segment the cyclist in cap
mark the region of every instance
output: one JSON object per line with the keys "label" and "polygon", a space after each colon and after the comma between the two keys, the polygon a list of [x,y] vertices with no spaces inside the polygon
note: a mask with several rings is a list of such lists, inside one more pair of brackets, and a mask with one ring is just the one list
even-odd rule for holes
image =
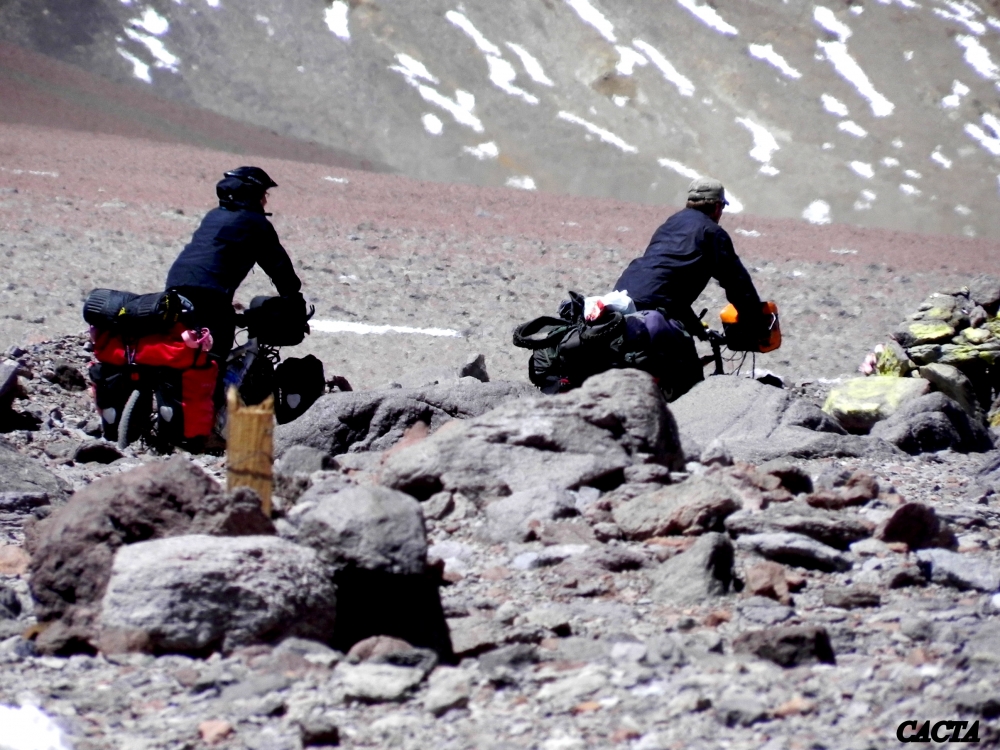
{"label": "cyclist in cap", "polygon": [[281,296],[298,298],[305,310],[305,303],[300,294],[301,282],[265,211],[268,190],[278,186],[262,168],[243,166],[225,173],[216,188],[220,206],[208,212],[191,239],[170,268],[166,282],[166,289],[175,289],[194,304],[199,325],[210,329],[214,341],[211,353],[219,358],[220,374],[216,392],[216,407],[223,403],[222,383],[226,358],[233,345],[235,330],[234,294],[255,264],[259,265],[270,278]]}
{"label": "cyclist in cap", "polygon": [[737,255],[730,236],[718,223],[728,202],[721,182],[712,178],[697,178],[689,184],[686,207],[668,218],[655,232],[644,254],[632,260],[615,285],[616,290],[628,292],[639,311],[649,311],[644,318],[654,349],[666,355],[665,360],[669,362],[668,387],[675,399],[704,378],[692,335],[704,337],[704,329],[690,307],[706,287],[710,278],[715,278],[724,289],[728,300],[737,308],[741,321],[752,323],[761,316],[761,301],[749,274]]}

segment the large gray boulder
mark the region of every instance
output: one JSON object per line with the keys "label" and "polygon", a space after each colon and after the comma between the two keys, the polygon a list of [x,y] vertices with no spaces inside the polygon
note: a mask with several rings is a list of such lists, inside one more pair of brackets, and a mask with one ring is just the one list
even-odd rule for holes
{"label": "large gray boulder", "polygon": [[733,578],[734,547],[726,534],[711,532],[700,537],[696,543],[683,553],[664,562],[652,575],[654,584],[652,594],[654,600],[680,605],[699,604],[713,597],[728,594]]}
{"label": "large gray boulder", "polygon": [[275,431],[275,455],[281,457],[292,445],[304,445],[319,449],[332,456],[349,452],[386,450],[401,439],[405,430],[418,422],[424,422],[433,431],[452,419],[467,419],[481,415],[509,400],[538,393],[530,384],[506,381],[484,383],[470,377],[453,384],[414,388],[387,388],[368,391],[337,392],[324,395],[304,414],[294,421],[277,427]]}
{"label": "large gray boulder", "polygon": [[847,550],[851,544],[871,536],[875,528],[873,524],[855,515],[816,508],[800,501],[772,505],[762,511],[744,510],[729,515],[725,521],[725,528],[734,538],[746,535],[778,533],[792,533],[804,535],[839,550]]}
{"label": "large gray boulder", "polygon": [[986,451],[993,447],[993,441],[988,428],[976,417],[971,415],[958,403],[941,392],[933,392],[904,404],[889,418],[876,424],[871,431],[871,436],[883,439],[910,454],[938,451],[949,448],[961,452]]}
{"label": "large gray boulder", "polygon": [[794,397],[784,390],[746,378],[717,376],[707,378],[671,405],[686,460],[699,460],[710,447],[714,450],[722,449],[734,458],[758,464],[781,457],[810,458],[891,454],[895,450],[883,442],[847,434],[836,422],[814,405]]}
{"label": "large gray boulder", "polygon": [[524,542],[534,537],[536,525],[542,522],[579,515],[574,494],[565,489],[549,487],[540,487],[515,493],[510,496],[493,500],[485,509],[486,523],[482,534],[492,542]]}
{"label": "large gray boulder", "polygon": [[226,536],[274,534],[274,527],[262,510],[256,493],[243,489],[227,494],[217,482],[186,458],[179,456],[164,462],[149,463],[134,470],[99,479],[74,494],[68,502],[26,533],[26,547],[31,555],[30,586],[38,619],[49,625],[35,642],[41,651],[60,653],[91,649],[93,611],[104,595],[115,552],[124,545],[167,537],[194,534]]}
{"label": "large gray boulder", "polygon": [[679,468],[682,462],[674,421],[650,375],[636,370],[614,370],[590,378],[581,388],[565,394],[514,400],[477,418],[454,423],[418,443],[391,455],[383,467],[382,483],[424,499],[440,491],[458,491],[478,502],[542,486],[572,489],[590,485],[606,490],[622,484],[624,468],[634,464],[651,462]]}
{"label": "large gray boulder", "polygon": [[103,651],[130,650],[198,655],[259,643],[271,643],[292,636],[324,641],[331,637],[336,618],[336,589],[330,572],[316,551],[270,535],[228,538],[201,535],[190,535],[138,543],[118,549],[100,609],[99,640]]}
{"label": "large gray boulder", "polygon": [[337,568],[348,567],[406,575],[422,574],[425,570],[427,551],[426,533],[419,503],[412,496],[384,487],[352,487],[328,494],[321,484],[304,493],[288,515],[288,525],[282,525],[281,535],[295,542],[313,548],[331,565]]}

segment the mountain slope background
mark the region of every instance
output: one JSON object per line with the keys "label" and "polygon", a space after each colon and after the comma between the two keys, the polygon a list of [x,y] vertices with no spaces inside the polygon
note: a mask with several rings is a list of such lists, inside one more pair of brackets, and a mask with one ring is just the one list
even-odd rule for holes
{"label": "mountain slope background", "polygon": [[0,38],[114,81],[147,88],[157,95],[329,150],[361,164],[427,180],[520,188],[677,206],[692,174],[717,175],[731,188],[735,208],[754,215],[971,236],[1000,237],[998,178],[1000,171],[1000,10],[995,3],[947,0],[870,0],[866,2],[704,2],[700,0],[512,0],[506,3],[375,0],[127,0],[48,1],[6,0],[0,4]]}

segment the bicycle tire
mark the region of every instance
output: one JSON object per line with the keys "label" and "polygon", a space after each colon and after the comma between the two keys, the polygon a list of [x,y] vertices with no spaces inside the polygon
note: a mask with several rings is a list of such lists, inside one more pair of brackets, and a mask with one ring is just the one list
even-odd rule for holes
{"label": "bicycle tire", "polygon": [[133,414],[141,396],[140,389],[134,389],[130,395],[122,411],[118,427],[118,436],[117,447],[123,451],[129,444],[135,440],[137,436],[130,436],[130,430]]}

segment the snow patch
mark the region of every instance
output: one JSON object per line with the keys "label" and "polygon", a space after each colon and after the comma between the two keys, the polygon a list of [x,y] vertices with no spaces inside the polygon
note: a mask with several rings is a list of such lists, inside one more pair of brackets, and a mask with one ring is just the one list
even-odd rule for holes
{"label": "snow patch", "polygon": [[350,41],[349,18],[350,6],[343,0],[335,0],[325,11],[324,20],[329,30],[336,36],[345,41]]}
{"label": "snow patch", "polygon": [[497,144],[491,141],[479,145],[475,147],[464,147],[463,151],[473,156],[479,160],[496,159],[499,155],[499,150]]}
{"label": "snow patch", "polygon": [[636,65],[645,66],[650,62],[643,55],[631,48],[619,45],[615,47],[619,54],[620,59],[615,68],[619,74],[626,76],[631,76]]}
{"label": "snow patch", "polygon": [[[775,138],[767,129],[747,118],[736,118],[735,122],[749,130],[753,137],[754,145],[748,154],[754,159],[766,166],[760,169],[766,174],[773,175],[779,173],[770,163],[773,154],[780,148]],[[771,167],[766,172],[765,167]]]}
{"label": "snow patch", "polygon": [[964,131],[979,142],[981,146],[995,156],[1000,156],[1000,120],[995,116],[990,113],[984,113],[981,118],[982,123],[993,133],[991,134],[979,126],[971,123],[965,125]]}
{"label": "snow patch", "polygon": [[142,19],[133,19],[129,22],[134,26],[154,36],[161,36],[169,30],[169,23],[167,19],[160,15],[153,8],[147,8],[143,14]]}
{"label": "snow patch", "polygon": [[941,100],[941,106],[944,108],[956,108],[960,106],[962,98],[970,93],[970,88],[957,80],[952,83],[952,93]]}
{"label": "snow patch", "polygon": [[27,170],[21,169],[12,169],[0,167],[0,172],[5,172],[10,174],[19,175],[27,174],[28,175],[37,176],[58,177],[60,173],[53,171]]}
{"label": "snow patch", "polygon": [[516,79],[517,74],[512,64],[503,58],[500,48],[488,40],[471,22],[466,16],[455,11],[448,11],[445,15],[446,19],[468,35],[484,55],[487,63],[491,82],[500,89],[511,96],[519,97],[529,104],[536,105],[540,102],[538,98],[513,84]]}
{"label": "snow patch", "polygon": [[953,161],[947,157],[939,150],[936,150],[930,154],[930,159],[946,169],[950,169],[953,165]]}
{"label": "snow patch", "polygon": [[648,58],[657,68],[668,82],[674,85],[682,96],[692,96],[695,91],[695,87],[691,80],[683,75],[653,46],[640,39],[633,39],[633,46],[645,54]]}
{"label": "snow patch", "polygon": [[219,8],[220,6],[220,0],[206,0],[207,5],[210,7],[215,8]]}
{"label": "snow patch", "polygon": [[904,183],[899,185],[900,191],[907,195],[914,196],[918,196],[922,194],[922,191],[913,185]]}
{"label": "snow patch", "polygon": [[852,34],[852,30],[837,18],[833,11],[828,8],[821,6],[817,6],[814,10],[813,16],[816,23],[835,36],[843,44]]}
{"label": "snow patch", "polygon": [[426,131],[432,135],[440,135],[443,131],[443,123],[437,116],[431,113],[427,113],[422,116],[421,120]]}
{"label": "snow patch", "polygon": [[815,200],[807,206],[802,213],[802,218],[810,223],[818,225],[822,225],[831,223],[830,212],[830,206],[826,201],[820,200]]}
{"label": "snow patch", "polygon": [[735,233],[748,237],[756,238],[762,236],[762,233],[756,230],[748,230],[741,227],[734,229]]}
{"label": "snow patch", "polygon": [[990,53],[979,41],[975,36],[963,35],[956,35],[955,40],[964,50],[964,59],[978,74],[984,78],[995,81],[1000,77],[1000,69],[992,60]]}
{"label": "snow patch", "polygon": [[478,31],[468,18],[462,14],[455,11],[449,11],[444,15],[447,20],[467,34],[484,54],[499,57],[503,56],[500,49],[486,38],[482,33]]}
{"label": "snow patch", "polygon": [[922,174],[915,170],[911,169],[904,170],[904,175],[912,179],[922,179]]}
{"label": "snow patch", "polygon": [[537,188],[534,179],[529,176],[512,176],[506,182],[506,186],[511,188],[529,191],[535,191]]}
{"label": "snow patch", "polygon": [[845,104],[831,95],[825,93],[821,95],[821,101],[825,110],[828,112],[837,116],[844,117],[848,116],[849,110]]}
{"label": "snow patch", "polygon": [[147,83],[152,83],[152,79],[150,73],[150,66],[122,48],[116,48],[119,55],[133,65],[133,75],[137,78]]}
{"label": "snow patch", "polygon": [[705,24],[722,34],[734,36],[739,33],[737,29],[722,19],[722,18],[714,8],[708,5],[699,5],[693,0],[676,0],[680,5],[689,11]]}
{"label": "snow patch", "polygon": [[597,30],[599,34],[609,42],[613,44],[617,41],[614,31],[614,26],[608,19],[587,0],[564,0],[577,14],[584,22],[590,25]]}
{"label": "snow patch", "polygon": [[817,41],[818,46],[840,75],[854,85],[860,95],[869,102],[874,116],[879,117],[885,117],[891,115],[895,107],[887,98],[877,91],[858,63],[851,57],[844,42],[829,42]]}
{"label": "snow patch", "polygon": [[944,3],[951,8],[952,12],[939,8],[934,8],[933,13],[938,16],[961,24],[973,33],[980,36],[986,32],[986,25],[974,19],[979,9],[974,6],[952,2]]}
{"label": "snow patch", "polygon": [[68,746],[64,741],[62,732],[53,720],[37,707],[32,705],[13,707],[0,705],[0,727],[3,727],[3,748],[11,750],[68,750]]}
{"label": "snow patch", "polygon": [[849,163],[849,167],[857,174],[867,179],[871,179],[874,175],[874,170],[871,164],[859,161],[853,161]]}
{"label": "snow patch", "polygon": [[858,199],[853,205],[854,210],[859,211],[870,210],[874,201],[876,198],[876,193],[870,190],[866,189],[861,191]]}
{"label": "snow patch", "polygon": [[132,40],[142,44],[146,47],[156,60],[155,67],[168,70],[177,73],[180,59],[168,51],[161,40],[155,37],[137,32],[129,28],[125,28],[125,34]]}
{"label": "snow patch", "polygon": [[899,160],[893,157],[884,157],[881,161],[882,164],[887,167],[896,167],[900,164]]}
{"label": "snow patch", "polygon": [[329,320],[318,320],[312,319],[309,324],[311,331],[326,333],[351,333],[363,335],[382,335],[390,333],[423,335],[435,337],[452,337],[459,338],[463,336],[458,330],[439,328],[420,328],[404,326],[384,325],[373,325],[353,322]]}
{"label": "snow patch", "polygon": [[546,75],[540,62],[520,45],[507,41],[506,46],[512,50],[519,58],[525,70],[531,79],[537,83],[550,87],[555,85],[553,81]]}
{"label": "snow patch", "polygon": [[972,209],[964,205],[960,204],[955,206],[955,212],[963,216],[967,216],[972,214]]}
{"label": "snow patch", "polygon": [[849,134],[862,139],[868,135],[868,131],[853,121],[851,120],[846,120],[838,123],[838,129]]}
{"label": "snow patch", "polygon": [[340,184],[349,184],[349,180],[346,178],[330,176],[325,176],[322,180]]}
{"label": "snow patch", "polygon": [[603,142],[614,146],[627,153],[638,153],[638,149],[626,142],[618,136],[613,133],[571,113],[561,110],[558,114],[558,118],[565,121],[582,126],[590,133],[596,136]]}
{"label": "snow patch", "polygon": [[441,82],[437,78],[430,73],[423,63],[404,53],[399,53],[395,56],[399,65],[390,67],[390,70],[398,72],[408,79],[421,79],[437,85]]}
{"label": "snow patch", "polygon": [[752,57],[763,60],[776,68],[786,76],[793,79],[798,79],[803,76],[798,70],[790,66],[782,55],[776,52],[771,44],[764,45],[750,44],[748,49]]}
{"label": "snow patch", "polygon": [[274,28],[271,26],[269,17],[259,14],[255,16],[255,20],[265,26],[267,33],[269,37],[273,37],[275,33]]}

